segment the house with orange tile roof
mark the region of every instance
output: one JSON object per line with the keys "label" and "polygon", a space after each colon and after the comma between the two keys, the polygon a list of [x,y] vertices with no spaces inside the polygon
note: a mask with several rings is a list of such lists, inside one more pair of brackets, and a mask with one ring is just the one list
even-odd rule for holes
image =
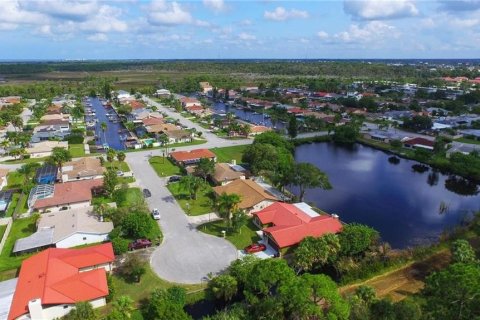
{"label": "house with orange tile roof", "polygon": [[47,320],[61,318],[70,312],[78,302],[88,301],[95,308],[106,306],[106,298],[109,293],[107,281],[107,273],[111,271],[115,257],[111,243],[107,243],[80,249],[70,249],[50,248],[23,261],[7,320],[26,319],[38,319]]}
{"label": "house with orange tile roof", "polygon": [[279,199],[254,181],[249,179],[238,179],[222,186],[213,187],[213,191],[217,197],[224,193],[229,194],[235,194],[239,195],[241,200],[237,208],[244,210],[248,215],[261,210],[278,201]]}
{"label": "house with orange tile roof", "polygon": [[37,185],[30,192],[28,200],[28,205],[31,210],[37,210],[41,212],[50,211],[56,211],[79,208],[84,208],[91,205],[92,196],[92,192],[101,189],[103,186],[103,179],[92,179],[88,180],[84,180],[71,182],[59,183],[52,185]]}
{"label": "house with orange tile roof", "polygon": [[183,166],[193,165],[199,162],[203,158],[210,159],[208,160],[216,161],[216,155],[208,149],[195,149],[190,151],[179,151],[171,152],[170,155],[171,159],[176,163]]}
{"label": "house with orange tile roof", "polygon": [[342,224],[336,215],[320,214],[307,204],[302,202],[293,204],[277,202],[255,213],[253,220],[256,225],[262,228],[264,240],[277,251],[297,245],[306,237],[320,237],[328,233],[339,233],[342,229]]}

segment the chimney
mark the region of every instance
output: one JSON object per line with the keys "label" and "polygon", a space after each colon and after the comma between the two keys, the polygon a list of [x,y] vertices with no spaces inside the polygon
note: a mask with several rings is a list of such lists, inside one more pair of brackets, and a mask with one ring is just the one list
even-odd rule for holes
{"label": "chimney", "polygon": [[40,297],[35,299],[33,299],[28,302],[28,307],[30,315],[30,318],[33,320],[41,320],[45,318],[43,314],[43,310]]}

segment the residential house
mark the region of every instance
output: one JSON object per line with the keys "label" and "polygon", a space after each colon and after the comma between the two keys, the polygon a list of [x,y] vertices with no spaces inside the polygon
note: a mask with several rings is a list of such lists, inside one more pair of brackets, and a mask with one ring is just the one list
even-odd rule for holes
{"label": "residential house", "polygon": [[446,151],[446,157],[449,158],[452,154],[456,153],[460,153],[466,155],[467,155],[475,151],[480,153],[480,145],[469,144],[459,143],[454,143],[451,148]]}
{"label": "residential house", "polygon": [[62,168],[62,180],[63,182],[83,180],[90,179],[99,179],[103,178],[103,173],[107,170],[101,164],[100,159],[93,157],[87,157],[65,163]]}
{"label": "residential house", "polygon": [[211,178],[215,184],[223,186],[235,180],[240,179],[246,179],[246,173],[247,175],[246,169],[239,165],[226,163],[215,163],[215,169],[214,173]]}
{"label": "residential house", "polygon": [[64,139],[68,135],[70,134],[70,124],[68,120],[49,120],[43,122],[39,125],[34,128],[33,133],[31,140],[34,143],[47,140],[54,138]]}
{"label": "residential house", "polygon": [[36,170],[35,181],[38,184],[51,184],[56,182],[58,177],[58,167],[54,165],[45,163],[40,167]]}
{"label": "residential house", "polygon": [[201,90],[201,91],[203,94],[207,94],[211,91],[213,90],[213,86],[210,85],[209,82],[201,82],[199,83]]}
{"label": "residential house", "polygon": [[46,115],[62,114],[62,110],[64,108],[60,105],[56,105],[52,104],[47,108]]}
{"label": "residential house", "polygon": [[26,148],[26,153],[30,155],[31,158],[36,158],[47,157],[51,155],[52,153],[53,148],[63,148],[68,149],[68,142],[64,141],[43,141],[31,144],[30,143],[30,147]]}
{"label": "residential house", "polygon": [[179,98],[183,108],[185,108],[195,106],[201,106],[201,103],[198,99],[194,98],[186,97]]}
{"label": "residential house", "polygon": [[362,132],[363,137],[366,139],[380,141],[385,143],[389,143],[394,140],[398,140],[400,141],[405,138],[406,138],[405,135],[399,134],[386,130],[372,130],[368,131]]}
{"label": "residential house", "polygon": [[171,159],[176,163],[182,166],[186,166],[193,165],[199,162],[203,158],[210,159],[208,160],[216,161],[216,155],[208,149],[196,149],[189,151],[179,151],[171,152],[170,155]]}
{"label": "residential house", "polygon": [[155,95],[156,97],[163,98],[169,98],[171,94],[171,92],[169,90],[165,89],[158,89],[157,91],[156,89]]}
{"label": "residential house", "polygon": [[197,105],[193,105],[195,106],[185,107],[185,110],[189,113],[198,117],[205,117],[212,114],[213,112],[208,108],[204,108],[203,106]]}
{"label": "residential house", "polygon": [[111,271],[115,257],[111,243],[77,249],[50,248],[30,257],[23,261],[7,320],[21,320],[34,319],[51,320],[61,318],[67,314],[74,308],[76,303],[87,301],[95,308],[106,306],[106,298],[109,293],[107,281],[107,272]]}
{"label": "residential house", "polygon": [[168,143],[172,144],[173,143],[187,143],[192,141],[193,139],[193,133],[190,133],[192,132],[186,130],[178,129],[179,130],[174,130],[166,131],[163,133],[167,136],[168,140]]}
{"label": "residential house", "polygon": [[4,191],[0,191],[0,212],[1,214],[5,214],[12,200],[13,194],[13,190],[8,190]]}
{"label": "residential house", "polygon": [[128,100],[132,98],[132,97],[129,92],[122,90],[118,90],[117,94],[117,98],[120,100]]}
{"label": "residential house", "polygon": [[224,193],[229,194],[236,194],[240,196],[241,200],[238,206],[239,209],[243,209],[246,213],[251,214],[261,210],[275,202],[279,199],[267,191],[254,181],[247,179],[237,179],[225,185],[221,186],[214,187],[213,189],[217,197],[218,196]]}
{"label": "residential house", "polygon": [[250,127],[250,131],[249,135],[252,136],[258,135],[265,132],[270,131],[273,129],[265,126],[259,125],[251,125]]}
{"label": "residential house", "polygon": [[480,130],[478,129],[464,129],[458,131],[466,137],[476,140],[480,141]]}
{"label": "residential house", "polygon": [[405,148],[414,149],[434,150],[434,141],[419,137],[415,137],[417,138],[411,138],[405,139],[402,141]]}
{"label": "residential house", "polygon": [[59,113],[61,114],[47,114],[41,117],[40,121],[43,123],[43,122],[54,121],[70,121],[70,116],[67,114]]}
{"label": "residential house", "polygon": [[108,240],[108,235],[113,229],[113,222],[102,222],[94,212],[92,207],[86,207],[63,211],[54,212],[41,215],[37,223],[37,231],[28,237],[22,238],[16,241],[13,249],[13,253],[22,253],[36,251],[46,247],[68,248],[95,243],[103,242]]}
{"label": "residential house", "polygon": [[143,102],[136,100],[132,100],[126,103],[129,104],[131,106],[132,110],[138,110],[143,109],[145,108],[145,104]]}
{"label": "residential house", "polygon": [[9,170],[7,169],[0,169],[0,190],[7,186],[8,181],[7,180],[7,176],[9,172]]}
{"label": "residential house", "polygon": [[320,237],[329,233],[335,234],[341,232],[342,228],[342,224],[336,215],[320,214],[307,204],[302,202],[293,204],[277,202],[254,214],[254,223],[262,228],[264,240],[279,252],[284,249],[298,245],[305,237]]}
{"label": "residential house", "polygon": [[71,182],[59,183],[52,185],[47,184],[35,186],[30,192],[28,200],[28,205],[31,210],[37,210],[41,212],[44,212],[48,210],[52,212],[57,211],[78,208],[87,207],[91,205],[92,196],[92,192],[101,189],[103,185],[103,179],[91,179]]}

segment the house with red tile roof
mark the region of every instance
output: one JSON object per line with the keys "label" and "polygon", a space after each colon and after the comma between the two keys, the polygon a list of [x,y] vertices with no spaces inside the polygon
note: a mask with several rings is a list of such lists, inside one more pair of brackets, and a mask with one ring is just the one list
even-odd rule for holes
{"label": "house with red tile roof", "polygon": [[103,179],[91,179],[85,180],[53,184],[55,185],[36,185],[31,191],[28,200],[28,205],[30,209],[37,210],[41,212],[49,211],[58,211],[67,209],[82,208],[90,206],[92,198],[92,191],[103,188]]}
{"label": "house with red tile roof", "polygon": [[342,224],[337,217],[326,214],[320,214],[312,209],[307,203],[300,203],[290,204],[288,203],[277,202],[253,214],[255,224],[262,228],[264,240],[271,246],[279,251],[297,245],[306,237],[320,237],[328,233],[339,233],[342,229]]}
{"label": "house with red tile roof", "polygon": [[195,149],[190,151],[180,151],[170,152],[170,156],[174,161],[174,162],[183,166],[193,165],[199,162],[201,158],[206,158],[210,160],[216,161],[216,155],[208,149]]}
{"label": "house with red tile roof", "polygon": [[417,148],[428,150],[433,150],[434,148],[434,141],[419,137],[414,138],[403,140],[403,144],[405,148],[414,149],[419,149]]}
{"label": "house with red tile roof", "polygon": [[111,271],[114,259],[115,259],[111,242],[81,249],[70,249],[50,248],[23,261],[9,313],[8,320],[21,319],[38,319],[49,320],[63,317],[71,311],[76,302],[89,301],[95,309],[106,305],[106,298],[109,293],[107,282],[107,272]]}

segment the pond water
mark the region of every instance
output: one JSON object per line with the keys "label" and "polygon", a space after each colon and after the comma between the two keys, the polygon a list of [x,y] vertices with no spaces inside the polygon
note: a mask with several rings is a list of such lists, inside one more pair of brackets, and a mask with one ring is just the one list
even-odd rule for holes
{"label": "pond water", "polygon": [[296,148],[295,159],[299,162],[310,162],[328,174],[333,189],[328,191],[317,189],[307,190],[304,201],[313,203],[319,208],[327,212],[338,214],[341,220],[347,223],[356,222],[369,225],[380,232],[383,240],[389,242],[394,249],[434,242],[444,230],[454,226],[474,211],[480,210],[480,198],[478,185],[458,177],[440,173],[427,166],[422,165],[417,162],[398,158],[394,159],[388,153],[358,144],[349,147],[336,145],[332,143],[303,144]]}

